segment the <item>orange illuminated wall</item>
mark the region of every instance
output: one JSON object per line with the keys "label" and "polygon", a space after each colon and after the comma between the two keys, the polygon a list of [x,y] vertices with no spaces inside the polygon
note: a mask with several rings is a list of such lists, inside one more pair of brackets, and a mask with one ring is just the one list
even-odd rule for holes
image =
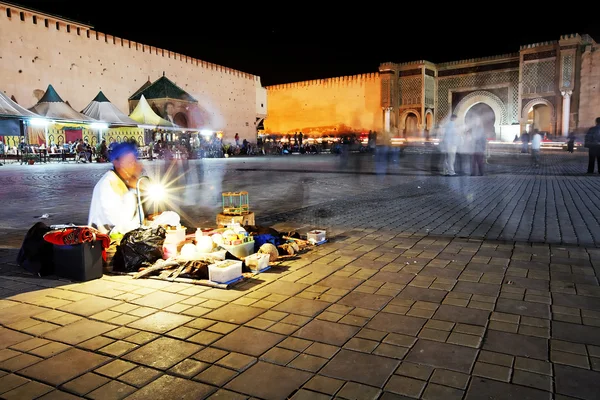
{"label": "orange illuminated wall", "polygon": [[383,122],[381,103],[381,87],[379,73],[366,74],[300,82],[267,87],[267,117],[264,124],[266,133],[287,133],[300,132],[317,135],[333,134],[342,132],[381,131]]}

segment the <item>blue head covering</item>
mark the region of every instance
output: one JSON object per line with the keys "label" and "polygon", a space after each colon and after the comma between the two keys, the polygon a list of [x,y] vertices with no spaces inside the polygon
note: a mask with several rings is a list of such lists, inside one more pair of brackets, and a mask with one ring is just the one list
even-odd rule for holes
{"label": "blue head covering", "polygon": [[137,146],[131,143],[124,142],[116,145],[114,147],[109,154],[109,158],[111,162],[129,153],[134,154],[137,159],[138,155]]}

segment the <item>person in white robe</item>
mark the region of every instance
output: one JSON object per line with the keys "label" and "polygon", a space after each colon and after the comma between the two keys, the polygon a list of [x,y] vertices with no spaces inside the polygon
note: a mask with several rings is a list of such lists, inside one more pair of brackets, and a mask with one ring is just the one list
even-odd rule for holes
{"label": "person in white robe", "polygon": [[140,227],[140,214],[144,212],[138,207],[136,185],[142,171],[142,167],[138,160],[137,146],[130,143],[120,143],[110,152],[109,156],[114,168],[106,172],[94,187],[88,221],[88,225],[112,237],[117,237]]}

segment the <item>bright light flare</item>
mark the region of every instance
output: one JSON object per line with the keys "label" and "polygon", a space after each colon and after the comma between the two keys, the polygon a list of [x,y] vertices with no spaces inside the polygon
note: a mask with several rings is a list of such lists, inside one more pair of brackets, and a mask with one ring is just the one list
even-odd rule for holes
{"label": "bright light flare", "polygon": [[165,188],[162,184],[156,183],[151,183],[145,188],[145,193],[148,199],[154,202],[160,202],[166,199],[167,195]]}
{"label": "bright light flare", "polygon": [[49,123],[49,121],[45,119],[39,118],[34,118],[30,119],[30,124],[33,126],[44,127],[48,125]]}
{"label": "bright light flare", "polygon": [[108,124],[104,123],[93,123],[91,124],[90,125],[91,129],[104,130],[108,129]]}

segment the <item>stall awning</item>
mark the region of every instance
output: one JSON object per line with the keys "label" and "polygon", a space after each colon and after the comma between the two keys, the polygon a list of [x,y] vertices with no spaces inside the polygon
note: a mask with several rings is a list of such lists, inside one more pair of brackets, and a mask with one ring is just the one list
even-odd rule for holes
{"label": "stall awning", "polygon": [[82,114],[104,123],[111,125],[124,126],[137,126],[138,123],[119,110],[115,105],[108,100],[101,90],[94,99],[89,103],[87,107],[82,110]]}
{"label": "stall awning", "polygon": [[130,115],[129,117],[135,121],[140,125],[146,127],[164,127],[177,128],[177,126],[169,121],[165,120],[154,112],[144,96],[142,95],[136,107]]}
{"label": "stall awning", "polygon": [[51,85],[49,85],[44,95],[34,107],[28,109],[45,118],[67,121],[82,122],[86,122],[90,123],[97,122],[96,120],[88,116],[78,112],[66,103],[62,99]]}
{"label": "stall awning", "polygon": [[8,97],[7,95],[0,91],[0,117],[15,118],[39,118],[39,116],[33,112],[21,106],[17,103]]}

